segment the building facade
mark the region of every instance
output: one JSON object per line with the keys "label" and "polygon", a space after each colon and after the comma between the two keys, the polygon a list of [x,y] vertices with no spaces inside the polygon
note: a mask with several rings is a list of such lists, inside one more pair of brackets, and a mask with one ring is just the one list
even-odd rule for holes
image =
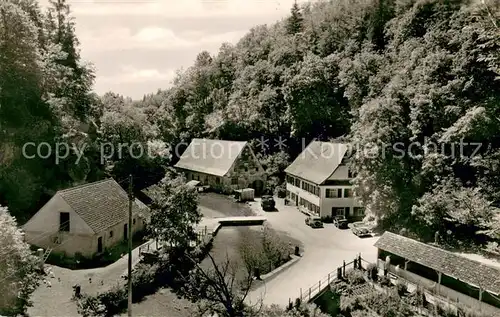
{"label": "building facade", "polygon": [[353,188],[351,181],[354,175],[348,168],[347,145],[339,143],[312,141],[285,171],[287,176],[286,181],[287,198],[291,203],[296,205],[301,211],[327,219],[342,215],[351,221],[356,221],[361,220],[364,216],[364,209],[360,202],[354,195]]}
{"label": "building facade", "polygon": [[266,178],[266,173],[247,142],[203,139],[193,139],[175,167],[184,173],[188,181],[195,180],[200,181],[202,185],[208,185],[216,190],[226,193],[232,193],[235,189],[254,188],[257,194],[261,194],[265,186]]}
{"label": "building facade", "polygon": [[[86,257],[91,257],[128,239],[128,212],[129,200],[127,194],[115,180],[109,179],[75,187],[57,192],[23,227],[25,233],[26,241],[32,245],[70,256],[80,254]],[[139,201],[134,201],[133,206],[133,212],[132,233],[134,234],[144,229],[149,211],[147,207]]]}
{"label": "building facade", "polygon": [[433,246],[402,236],[386,231],[375,244],[378,250],[377,266],[386,274],[391,274],[423,288],[432,295],[440,297],[451,303],[468,306],[469,308],[496,316],[500,316],[500,269]]}

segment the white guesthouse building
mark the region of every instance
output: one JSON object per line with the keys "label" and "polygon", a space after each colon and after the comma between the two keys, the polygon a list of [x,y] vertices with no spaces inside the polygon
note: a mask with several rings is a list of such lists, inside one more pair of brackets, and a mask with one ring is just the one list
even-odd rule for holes
{"label": "white guesthouse building", "polygon": [[302,211],[324,218],[334,217],[338,215],[344,215],[348,220],[353,221],[361,220],[364,216],[364,209],[359,201],[353,194],[351,181],[353,177],[353,173],[349,170],[347,163],[348,145],[339,143],[312,141],[285,171],[287,176],[286,181],[287,198]]}

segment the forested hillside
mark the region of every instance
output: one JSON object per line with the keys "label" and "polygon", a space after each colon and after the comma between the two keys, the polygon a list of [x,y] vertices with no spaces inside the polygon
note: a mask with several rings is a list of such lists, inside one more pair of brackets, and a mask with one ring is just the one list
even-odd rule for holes
{"label": "forested hillside", "polygon": [[[73,24],[64,1],[55,2],[49,12],[42,12],[33,0],[8,0],[1,3],[0,30],[0,147],[0,204],[7,205],[15,216],[29,216],[58,188],[111,175],[120,180],[131,172],[136,176],[138,188],[154,182],[168,162],[164,157],[133,159],[126,155],[120,159],[116,153],[103,162],[99,153],[103,143],[141,142],[161,151],[163,142],[174,146],[195,137],[204,137],[252,141],[259,152],[262,138],[270,145],[260,156],[275,177],[279,177],[289,157],[293,158],[312,138],[349,140],[357,150],[353,163],[357,170],[357,190],[369,210],[383,219],[383,224],[396,229],[413,227],[418,235],[432,240],[436,231],[449,232],[464,241],[476,235],[476,231],[500,227],[493,217],[499,212],[494,206],[500,202],[500,7],[498,1],[434,0],[346,0],[324,1],[302,7],[294,6],[289,17],[271,26],[256,26],[235,45],[223,44],[215,57],[202,51],[191,68],[179,73],[172,87],[146,96],[140,102],[110,93],[99,98],[92,93],[93,71],[80,58]],[[21,155],[24,142],[55,142],[62,139],[89,143],[81,163],[73,154],[58,165],[53,159],[26,159]],[[282,153],[275,140],[281,137],[287,146]],[[463,146],[463,153],[458,146],[460,142],[481,144]],[[412,146],[417,142],[430,146]]]}
{"label": "forested hillside", "polygon": [[[123,98],[111,95],[101,98],[92,92],[94,74],[92,66],[81,59],[79,52],[79,45],[69,7],[65,0],[51,0],[49,10],[42,10],[36,0],[9,0],[0,2],[0,205],[8,206],[12,214],[22,222],[28,219],[59,189],[85,182],[98,180],[111,175],[120,180],[126,178],[131,171],[153,181],[161,175],[163,161],[151,163],[156,160],[155,154],[132,162],[126,150],[119,160],[118,153],[107,153],[105,161],[99,153],[111,147],[105,144],[121,142],[152,142],[156,144],[154,128],[141,122],[141,111],[133,107],[125,107]],[[56,161],[55,151],[59,152],[60,160]],[[45,142],[39,152],[37,156],[37,147]],[[142,185],[139,178],[138,186]]]}
{"label": "forested hillside", "polygon": [[[312,138],[327,139],[342,137],[350,140],[357,151],[354,164],[358,170],[357,189],[369,210],[384,219],[384,223],[393,229],[414,227],[419,235],[433,240],[436,230],[442,234],[449,230],[463,240],[473,237],[478,229],[495,227],[494,215],[499,211],[493,207],[500,202],[500,119],[500,48],[499,3],[494,1],[424,0],[339,0],[292,8],[290,17],[272,26],[256,26],[235,45],[224,44],[216,56],[201,52],[193,66],[178,77],[173,88],[145,97],[140,105],[157,119],[164,141],[175,143],[202,136],[214,138],[253,140],[263,138],[269,140],[268,153],[277,152],[274,139],[285,137],[289,155],[293,158]],[[465,144],[460,151],[460,139]]]}

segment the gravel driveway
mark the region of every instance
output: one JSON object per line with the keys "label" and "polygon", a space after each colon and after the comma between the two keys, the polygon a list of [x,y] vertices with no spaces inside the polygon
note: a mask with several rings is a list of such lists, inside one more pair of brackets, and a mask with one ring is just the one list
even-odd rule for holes
{"label": "gravel driveway", "polygon": [[267,220],[274,229],[286,232],[292,237],[304,243],[302,258],[295,264],[281,273],[261,287],[253,291],[250,295],[250,300],[254,303],[262,299],[265,304],[271,304],[286,305],[290,299],[294,300],[300,293],[300,288],[305,293],[309,287],[317,284],[331,272],[336,271],[336,268],[342,265],[343,261],[350,262],[360,253],[366,261],[376,261],[376,249],[373,245],[378,238],[360,238],[356,236],[348,229],[342,230],[337,228],[331,224],[325,224],[325,228],[313,229],[305,224],[306,216],[300,212],[293,206],[283,206],[283,199],[275,199],[278,212],[263,212],[258,201],[250,204],[256,214],[266,216]]}
{"label": "gravel driveway", "polygon": [[[51,267],[55,275],[54,279],[49,278],[51,287],[42,284],[35,292],[32,297],[35,306],[29,308],[28,312],[30,316],[78,316],[75,303],[71,301],[72,287],[75,283],[81,284],[83,292],[95,293],[104,291],[118,282],[122,283],[120,276],[127,267],[127,260],[115,263],[108,267],[89,270],[74,271],[57,267]],[[185,317],[192,316],[193,305],[184,299],[180,299],[167,288],[157,293],[148,297],[142,302],[133,305],[133,313],[137,316],[154,316]],[[199,198],[199,206],[204,216],[210,218],[233,216],[248,216],[255,215],[249,204],[235,202],[229,197],[213,193],[202,193]],[[222,228],[215,239],[213,254],[217,261],[223,260],[227,254],[234,257],[237,252],[237,247],[242,233],[250,228],[244,227]],[[90,276],[93,283],[88,282]],[[106,281],[101,286],[101,280]]]}

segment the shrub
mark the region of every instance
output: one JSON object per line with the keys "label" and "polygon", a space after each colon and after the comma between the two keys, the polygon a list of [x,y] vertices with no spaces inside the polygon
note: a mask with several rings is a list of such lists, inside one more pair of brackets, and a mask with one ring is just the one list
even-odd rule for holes
{"label": "shrub", "polygon": [[385,286],[391,286],[392,284],[390,278],[387,276],[383,276],[379,279],[380,285]]}
{"label": "shrub", "polygon": [[368,278],[376,282],[378,279],[378,268],[376,264],[372,263],[371,263],[367,266]]}
{"label": "shrub", "polygon": [[286,196],[286,190],[285,183],[282,183],[274,188],[274,195],[278,197],[279,198],[285,198]]}
{"label": "shrub", "polygon": [[366,281],[364,277],[364,273],[362,271],[358,270],[350,269],[352,270],[347,271],[346,274],[349,284],[353,285],[357,285],[365,283]]}
{"label": "shrub", "polygon": [[399,296],[401,296],[405,295],[408,291],[408,289],[406,283],[403,281],[398,281],[398,283],[396,285],[397,292]]}
{"label": "shrub", "polygon": [[416,307],[425,307],[427,306],[427,302],[426,298],[425,293],[420,287],[418,287],[415,292],[411,293],[408,297],[408,300],[407,300],[410,305]]}
{"label": "shrub", "polygon": [[105,316],[115,316],[120,314],[126,309],[128,300],[128,293],[123,285],[117,285],[107,292],[102,293],[97,296],[99,303],[105,307]]}
{"label": "shrub", "polygon": [[333,223],[333,217],[331,216],[324,216],[326,217],[322,217],[322,221],[325,223]]}
{"label": "shrub", "polygon": [[278,267],[290,259],[290,255],[293,251],[288,243],[277,233],[270,228],[265,226],[262,232],[258,232],[251,230],[246,231],[243,235],[239,247],[239,251],[245,265],[247,272],[253,272],[255,268],[259,268],[261,274],[266,274]]}
{"label": "shrub", "polygon": [[97,297],[90,296],[83,293],[77,301],[77,309],[78,313],[84,317],[106,316],[106,308],[100,301]]}
{"label": "shrub", "polygon": [[302,304],[302,300],[300,298],[296,298],[294,305],[294,308],[298,310],[298,308],[299,310]]}
{"label": "shrub", "polygon": [[141,300],[146,296],[152,294],[157,290],[156,279],[156,275],[159,267],[157,264],[151,265],[140,263],[134,268],[134,271],[132,277],[132,283],[133,291],[132,293],[134,302],[137,302]]}

